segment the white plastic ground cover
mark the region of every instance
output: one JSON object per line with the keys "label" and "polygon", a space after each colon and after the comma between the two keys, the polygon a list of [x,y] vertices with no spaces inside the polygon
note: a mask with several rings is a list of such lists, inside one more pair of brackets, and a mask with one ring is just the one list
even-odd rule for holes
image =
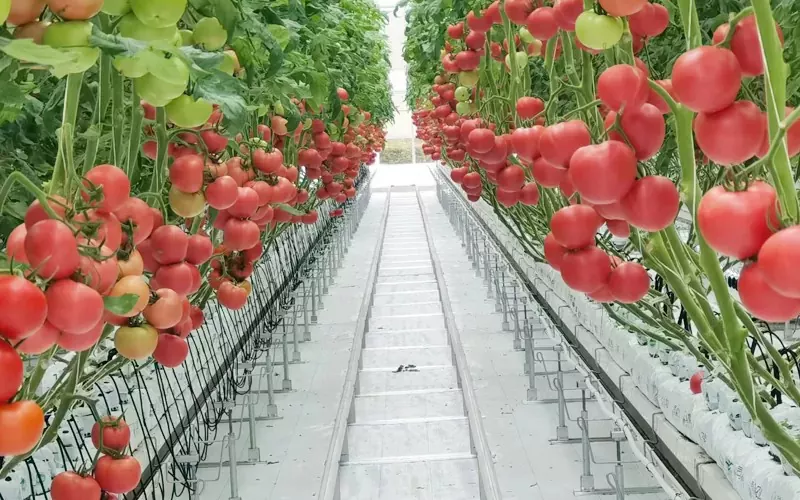
{"label": "white plastic ground cover", "polygon": [[[787,500],[800,498],[800,477],[786,475],[783,468],[756,429],[743,417],[746,413],[734,394],[718,381],[712,380],[705,384],[703,395],[694,395],[689,391],[687,379],[699,369],[694,359],[680,353],[670,353],[646,344],[605,315],[602,309],[588,301],[582,294],[574,293],[565,286],[558,273],[545,264],[536,263],[526,254],[516,238],[499,222],[489,205],[481,201],[473,205],[480,217],[492,227],[496,235],[556,311],[565,304],[572,310],[572,316],[561,308],[565,320],[587,350],[610,359],[597,359],[611,377],[615,370],[619,371],[620,388],[641,414],[650,418],[654,429],[662,440],[695,476],[699,484],[710,498],[717,500],[740,498],[748,500]],[[800,427],[800,409],[779,404],[773,411],[780,419]],[[591,347],[595,344],[606,349],[599,352]],[[574,328],[579,322],[586,328]]]}

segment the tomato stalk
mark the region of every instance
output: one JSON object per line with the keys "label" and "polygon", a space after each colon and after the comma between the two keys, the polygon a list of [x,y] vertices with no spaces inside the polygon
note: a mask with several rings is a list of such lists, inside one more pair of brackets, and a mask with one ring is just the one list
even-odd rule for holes
{"label": "tomato stalk", "polygon": [[[112,116],[112,146],[114,162],[115,165],[121,165],[123,160],[124,151],[123,142],[123,136],[125,120],[124,104],[125,106],[123,83],[123,76],[116,71],[112,71],[110,76],[111,84]],[[131,103],[135,107],[139,103]],[[138,131],[132,130],[131,133],[134,134]]]}
{"label": "tomato stalk", "polygon": [[156,109],[156,123],[155,130],[157,142],[157,154],[150,186],[149,190],[152,194],[161,193],[166,175],[167,156],[169,143],[169,137],[167,131],[167,124],[166,111],[162,106]]}
{"label": "tomato stalk", "polygon": [[128,150],[127,157],[122,168],[131,179],[134,173],[139,156],[139,150],[141,143],[141,129],[144,115],[142,110],[138,103],[140,98],[134,87],[132,92],[131,121],[131,127],[128,144]]}
{"label": "tomato stalk", "polygon": [[[73,173],[67,171],[68,164],[64,155],[66,150],[72,151],[73,132],[76,126],[78,109],[80,100],[80,94],[83,82],[84,73],[72,73],[67,76],[62,119],[62,132],[59,137],[59,145],[55,162],[54,170],[49,189],[49,194],[56,194],[66,192],[64,188],[68,183]],[[64,132],[65,127],[70,130],[69,134]]]}

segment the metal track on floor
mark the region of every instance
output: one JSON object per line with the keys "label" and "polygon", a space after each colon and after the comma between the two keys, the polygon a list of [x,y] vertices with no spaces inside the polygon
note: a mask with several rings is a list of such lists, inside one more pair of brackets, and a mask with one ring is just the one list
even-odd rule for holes
{"label": "metal track on floor", "polygon": [[501,496],[465,356],[452,311],[440,264],[428,229],[429,225],[418,189],[390,190],[387,195],[384,217],[359,316],[345,385],[325,466],[319,498],[323,500],[404,500],[408,499],[499,500]]}

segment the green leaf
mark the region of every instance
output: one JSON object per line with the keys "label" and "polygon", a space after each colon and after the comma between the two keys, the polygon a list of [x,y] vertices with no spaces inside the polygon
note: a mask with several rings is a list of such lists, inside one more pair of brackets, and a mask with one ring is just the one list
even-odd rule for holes
{"label": "green leaf", "polygon": [[284,26],[275,24],[269,24],[267,27],[269,31],[275,39],[280,45],[281,49],[285,50],[289,44],[291,32]]}
{"label": "green leaf", "polygon": [[224,55],[220,52],[208,52],[189,46],[179,48],[179,54],[187,63],[191,65],[193,70],[200,70],[210,72],[214,71],[224,59]]}
{"label": "green leaf", "polygon": [[215,12],[216,16],[228,34],[228,42],[232,41],[239,19],[239,12],[238,10],[231,0],[215,0]]}
{"label": "green leaf", "polygon": [[135,294],[125,294],[121,296],[107,296],[103,298],[105,309],[116,315],[122,315],[126,314],[132,310],[139,300],[139,296]]}
{"label": "green leaf", "polygon": [[275,204],[275,206],[288,213],[295,216],[304,215],[305,215],[305,212],[299,210],[289,205],[282,203],[277,203],[279,204]]}
{"label": "green leaf", "polygon": [[0,42],[0,50],[12,57],[19,60],[42,65],[53,66],[73,64],[79,59],[74,54],[44,45],[37,44],[31,39],[19,39],[8,41],[4,39]]}
{"label": "green leaf", "polygon": [[196,80],[190,95],[196,99],[203,98],[221,107],[225,121],[224,124],[230,133],[235,133],[242,130],[247,120],[246,103],[242,96],[247,92],[241,81],[220,71],[215,71],[202,76]]}

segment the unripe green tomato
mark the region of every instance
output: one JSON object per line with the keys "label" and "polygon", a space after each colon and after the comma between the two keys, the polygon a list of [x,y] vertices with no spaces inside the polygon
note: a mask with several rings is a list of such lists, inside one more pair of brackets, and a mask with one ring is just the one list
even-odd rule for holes
{"label": "unripe green tomato", "polygon": [[150,73],[134,80],[136,90],[142,99],[156,107],[163,107],[181,95],[187,86],[174,84],[165,81]]}
{"label": "unripe green tomato", "polygon": [[218,67],[220,70],[232,76],[236,72],[238,65],[238,61],[235,57],[228,52],[230,51],[225,51],[223,55],[224,56],[223,60]]}
{"label": "unripe green tomato", "polygon": [[[515,52],[514,56],[517,68],[520,69],[525,69],[528,64],[528,55],[524,52]],[[510,68],[511,66],[511,55],[510,53],[506,55],[505,60],[506,65]]]}
{"label": "unripe green tomato", "polygon": [[178,31],[181,37],[181,46],[190,46],[194,44],[193,35],[193,31],[183,29]]}
{"label": "unripe green tomato", "polygon": [[460,102],[463,102],[469,100],[471,95],[471,90],[466,87],[462,86],[455,89],[455,99]]}
{"label": "unripe green tomato", "polygon": [[470,104],[471,103],[465,102],[459,102],[456,106],[456,111],[459,115],[464,116],[465,116],[469,115],[472,111]]}
{"label": "unripe green tomato", "polygon": [[202,98],[195,101],[192,97],[184,94],[173,100],[165,106],[167,117],[172,123],[182,128],[191,128],[200,126],[206,123],[210,117],[213,111],[213,107],[211,103]]}
{"label": "unripe green tomato", "polygon": [[478,71],[468,71],[466,72],[459,72],[458,77],[459,82],[462,86],[469,87],[474,87],[478,83],[479,79],[479,75]]}
{"label": "unripe green tomato", "polygon": [[535,39],[535,38],[529,31],[526,27],[521,27],[519,30],[519,36],[522,41],[526,43],[532,43]]}
{"label": "unripe green tomato", "polygon": [[208,51],[214,51],[223,47],[227,40],[227,32],[216,18],[204,18],[196,23],[193,33],[193,40],[195,44]]}
{"label": "unripe green tomato", "polygon": [[595,12],[588,10],[579,15],[576,21],[575,29],[577,38],[582,44],[591,49],[598,50],[604,50],[612,47],[620,41],[623,33],[623,21],[619,18],[597,14]]}
{"label": "unripe green tomato", "polygon": [[11,0],[0,0],[0,24],[3,24],[6,20],[10,12],[11,4]]}
{"label": "unripe green tomato", "polygon": [[124,76],[132,79],[142,77],[148,73],[147,64],[141,55],[142,51],[133,56],[115,56],[112,61],[113,66]]}
{"label": "unripe green tomato", "polygon": [[142,41],[150,41],[173,40],[178,30],[175,25],[164,28],[153,28],[142,23],[133,13],[123,16],[118,25],[118,31],[124,37],[131,38]]}
{"label": "unripe green tomato", "polygon": [[131,9],[129,0],[105,0],[101,9],[102,12],[113,16],[121,16],[127,14]]}
{"label": "unripe green tomato", "polygon": [[81,47],[88,46],[92,30],[92,24],[87,21],[67,21],[50,24],[45,30],[42,40],[43,44],[56,48]]}
{"label": "unripe green tomato", "polygon": [[135,15],[141,22],[150,27],[157,28],[166,28],[172,26],[174,27],[181,18],[187,6],[187,0],[130,0],[130,5]]}
{"label": "unripe green tomato", "polygon": [[71,47],[67,48],[61,48],[56,50],[72,55],[73,59],[69,64],[61,64],[53,68],[52,72],[57,76],[61,77],[68,74],[75,74],[84,72],[94,66],[100,55],[100,49],[93,47]]}
{"label": "unripe green tomato", "polygon": [[279,102],[278,102],[274,104],[274,111],[276,115],[280,116],[284,116],[285,112],[284,106]]}

